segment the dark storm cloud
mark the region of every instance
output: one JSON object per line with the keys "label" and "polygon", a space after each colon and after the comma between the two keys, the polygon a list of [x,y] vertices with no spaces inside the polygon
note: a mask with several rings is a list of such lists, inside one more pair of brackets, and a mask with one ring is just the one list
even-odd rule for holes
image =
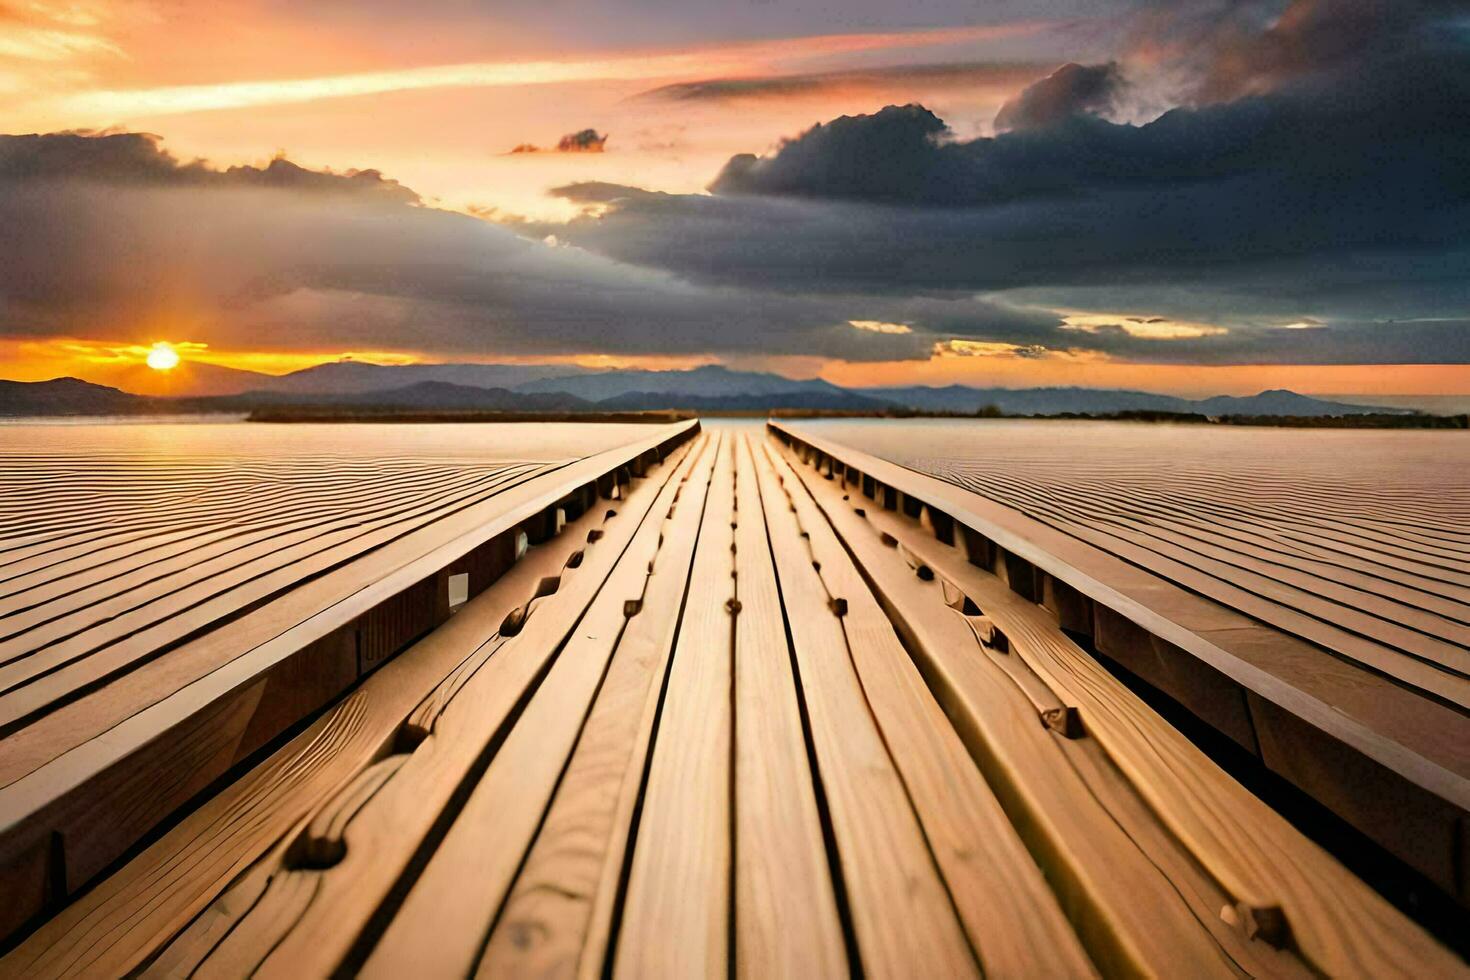
{"label": "dark storm cloud", "polygon": [[[1335,92],[1330,103],[1280,94],[1199,110],[1176,110],[1141,128],[1077,117],[1055,127],[964,143],[942,142],[943,123],[919,107],[890,108],[872,117],[842,118],[810,132],[768,159],[734,158],[712,187],[716,197],[652,195],[598,187],[562,192],[576,198],[615,201],[609,215],[572,226],[571,237],[620,257],[733,282],[774,276],[808,288],[995,289],[1164,273],[1223,280],[1304,257],[1323,258],[1365,252],[1447,251],[1470,245],[1470,126],[1455,123],[1470,86],[1459,73],[1441,73]],[[1423,262],[1431,277],[1445,274],[1436,262]]]}
{"label": "dark storm cloud", "polygon": [[1052,125],[1074,116],[1086,114],[1103,114],[1112,109],[1124,83],[1120,67],[1115,63],[1083,66],[1073,63],[1063,66],[1045,78],[1029,86],[1016,97],[1003,105],[995,119],[996,131],[1028,129]]}
{"label": "dark storm cloud", "polygon": [[1237,0],[1170,0],[1147,4],[1131,18],[1134,56],[1160,64],[1189,81],[1184,97],[1198,103],[1227,100],[1269,91],[1298,78],[1340,71],[1372,72],[1375,64],[1413,52],[1425,58],[1454,57],[1463,40],[1464,20],[1470,8],[1463,0]]}
{"label": "dark storm cloud", "polygon": [[896,65],[867,69],[813,73],[706,79],[667,85],[641,93],[636,98],[658,101],[689,102],[763,101],[823,95],[828,93],[856,90],[890,90],[901,87],[941,88],[1007,85],[1024,85],[1046,72],[1046,66],[1024,63],[969,62],[942,64]]}
{"label": "dark storm cloud", "polygon": [[1104,346],[1111,353],[1137,362],[1186,364],[1199,363],[1302,364],[1470,364],[1470,317],[1438,320],[1370,321],[1345,320],[1328,324],[1294,327],[1278,326],[1238,330],[1222,335],[1200,338],[1184,343],[1151,341],[1122,335],[1111,338]]}
{"label": "dark storm cloud", "polygon": [[224,346],[402,348],[487,355],[585,352],[770,355],[799,354],[860,360],[924,357],[938,338],[922,330],[904,336],[865,332],[848,325],[850,320],[945,319],[1001,333],[1057,320],[969,299],[931,301],[863,296],[806,296],[748,288],[702,286],[551,242],[531,240],[489,222],[413,204],[413,193],[370,172],[348,175],[311,172],[279,159],[268,167],[215,170],[202,163],[180,164],[148,137],[60,135],[0,138],[0,319],[7,336],[114,336],[134,328],[149,332],[159,316],[188,339]]}
{"label": "dark storm cloud", "polygon": [[142,133],[60,134],[0,136],[0,180],[10,184],[41,181],[82,181],[120,185],[216,188],[249,187],[301,191],[316,194],[344,195],[391,204],[417,204],[419,195],[375,170],[351,170],[341,174],[308,170],[278,156],[265,167],[235,166],[221,172],[198,160],[184,165],[161,148],[157,136]]}
{"label": "dark storm cloud", "polygon": [[[1407,20],[1369,3],[1320,0],[1288,5],[1289,16],[1257,32],[1255,49],[1238,38],[1214,52],[1206,77],[1221,78],[1228,62],[1253,79],[1267,76],[1256,64],[1279,66],[1262,93],[1172,110],[1143,125],[1118,124],[1082,112],[981,140],[958,140],[934,113],[914,104],[818,125],[769,155],[733,157],[705,196],[653,194],[603,185],[562,189],[568,198],[598,203],[598,218],[575,221],[564,237],[622,260],[728,286],[754,282],[799,291],[945,294],[1006,292],[1009,298],[1081,309],[1163,312],[1205,322],[1228,317],[1233,328],[1224,335],[1161,341],[1121,334],[1074,336],[1075,344],[1139,359],[1290,362],[1457,361],[1468,359],[1462,317],[1470,307],[1470,67],[1464,23],[1437,22],[1449,5],[1416,4]],[[1394,24],[1399,46],[1355,59],[1329,52],[1354,50],[1344,27],[1315,20],[1323,11],[1353,8]],[[1309,34],[1316,22],[1328,51],[1315,67],[1268,53],[1289,48],[1279,36]],[[1277,331],[1271,326],[1309,316],[1329,321],[1321,330]],[[1031,338],[1052,348],[1065,341]]]}

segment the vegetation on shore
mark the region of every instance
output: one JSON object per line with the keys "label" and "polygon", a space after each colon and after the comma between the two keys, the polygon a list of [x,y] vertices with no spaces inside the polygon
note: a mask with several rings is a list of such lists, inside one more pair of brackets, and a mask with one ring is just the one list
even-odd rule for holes
{"label": "vegetation on shore", "polygon": [[1007,415],[994,406],[986,406],[975,412],[924,411],[899,408],[871,411],[773,408],[768,411],[753,409],[701,411],[679,409],[613,412],[407,411],[391,409],[355,409],[325,406],[318,408],[259,409],[248,414],[247,421],[278,423],[362,422],[423,423],[510,422],[588,422],[665,423],[699,417],[804,419],[819,418],[853,419],[864,418],[913,419],[917,418],[1066,420],[1343,429],[1470,429],[1470,415],[1439,416],[1424,414],[1363,414],[1332,416],[1231,415],[1214,417],[1201,414],[1158,411],[1126,411],[1111,413],[1063,413],[1028,415]]}

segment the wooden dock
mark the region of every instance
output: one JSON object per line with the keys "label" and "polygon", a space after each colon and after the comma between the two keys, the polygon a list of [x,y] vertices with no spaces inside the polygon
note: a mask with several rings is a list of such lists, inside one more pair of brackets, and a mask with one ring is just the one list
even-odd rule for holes
{"label": "wooden dock", "polygon": [[[135,767],[50,761],[90,798],[91,821],[125,821],[136,842],[73,875],[71,825],[25,837],[75,810],[20,793],[45,766],[0,789],[7,840],[39,840],[40,868],[12,859],[4,881],[54,888],[0,963],[0,976],[681,976],[1467,976],[1466,965],[1233,779],[1074,641],[1060,617],[980,561],[944,517],[834,473],[833,457],[746,425],[698,433],[680,427],[566,466],[566,485],[544,485],[516,510],[450,535],[405,580],[453,574],[478,546],[542,521],[468,600],[397,654],[316,691],[325,711],[305,710],[244,752],[238,719],[283,693],[259,664],[250,709],[224,695],[198,697],[134,740]],[[179,786],[203,757],[215,760],[186,794]],[[8,735],[0,759],[20,765]],[[309,660],[292,677],[317,677]]]}
{"label": "wooden dock", "polygon": [[46,443],[46,427],[10,431],[0,453],[0,887],[0,936],[68,898],[200,791],[450,617],[452,602],[484,591],[524,550],[664,454],[693,429],[688,423],[674,426],[539,427],[536,445],[519,440],[530,426],[443,426],[417,430],[339,426],[325,439],[311,427],[234,426],[235,446],[220,446],[217,426],[95,427]]}
{"label": "wooden dock", "polygon": [[[1437,457],[1420,448],[1412,467],[1402,458],[1403,440],[1386,433],[1376,455],[1342,460],[1332,441],[1288,432],[1290,459],[1266,454],[1253,433],[1195,434],[1187,426],[1162,435],[1149,427],[1052,431],[1041,439],[1034,430],[896,424],[890,427],[776,425],[782,437],[858,490],[968,540],[969,557],[1006,580],[1015,593],[1049,608],[1071,635],[1177,703],[1401,860],[1466,909],[1470,907],[1470,498],[1459,461],[1463,440],[1442,441]],[[1173,455],[1161,458],[1160,439],[1173,439]],[[1107,437],[1136,445],[1097,444]]]}

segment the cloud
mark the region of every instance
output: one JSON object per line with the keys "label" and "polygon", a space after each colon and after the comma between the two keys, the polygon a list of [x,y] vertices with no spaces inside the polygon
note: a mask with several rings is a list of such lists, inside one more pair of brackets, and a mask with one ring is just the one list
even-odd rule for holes
{"label": "cloud", "polygon": [[1452,22],[1466,13],[1464,0],[1273,0],[1241,0],[1224,4],[1211,0],[1147,4],[1132,19],[1131,57],[1185,80],[1182,98],[1197,104],[1225,101],[1272,91],[1296,79],[1342,71],[1372,71],[1375,64],[1411,51],[1431,58],[1451,54],[1464,35]]}
{"label": "cloud", "polygon": [[[982,296],[1019,307],[1082,310],[1138,310],[1193,327],[1161,344],[1157,327],[1111,319],[1119,330],[1050,328],[986,340],[1091,349],[1134,360],[1209,363],[1461,363],[1470,359],[1464,322],[1470,303],[1470,79],[1466,32],[1443,18],[1446,5],[1413,4],[1419,19],[1389,35],[1405,43],[1355,59],[1334,56],[1280,70],[1265,91],[1170,110],[1139,126],[1076,113],[984,138],[963,140],[923,105],[896,106],[815,126],[765,156],[734,156],[703,195],[658,194],[610,185],[573,186],[557,192],[596,211],[559,231],[561,239],[622,261],[712,284],[879,296]],[[1262,50],[1276,47],[1284,24],[1300,34],[1306,29],[1287,17],[1253,35]],[[1295,18],[1345,7],[1298,1],[1287,8]],[[1340,26],[1319,23],[1326,47]],[[932,321],[903,319],[934,331],[945,329]],[[1282,329],[1316,321],[1314,329]]]}
{"label": "cloud", "polygon": [[517,144],[509,154],[521,154],[545,152],[572,153],[603,153],[608,138],[607,134],[600,134],[594,129],[588,128],[562,136],[555,148],[545,148],[529,143]]}
{"label": "cloud", "polygon": [[913,332],[912,328],[906,324],[892,323],[883,321],[867,320],[850,320],[849,325],[856,329],[874,333],[900,335],[909,334]]}
{"label": "cloud", "polygon": [[[965,139],[919,104],[826,121],[763,155],[734,156],[704,194],[668,194],[609,183],[572,184],[555,192],[586,211],[568,224],[452,214],[425,206],[412,191],[374,171],[314,172],[287,161],[225,169],[175,159],[144,134],[0,137],[0,321],[9,335],[138,341],[164,335],[219,347],[456,351],[480,356],[573,353],[832,357],[874,361],[924,357],[1103,358],[1170,364],[1470,363],[1470,53],[1445,4],[1292,0],[1278,20],[1256,17],[1266,4],[1175,4],[1123,64],[1129,88],[1087,86],[1065,68],[1013,100],[1011,128],[992,137]],[[1106,96],[1132,98],[1148,64],[1183,81],[1181,104],[1138,125],[1109,121]],[[1331,11],[1379,26],[1387,42],[1325,16]]]}
{"label": "cloud", "polygon": [[1062,329],[1094,334],[1111,332],[1148,340],[1165,341],[1174,341],[1227,334],[1230,330],[1220,325],[1182,321],[1160,316],[1143,317],[1108,314],[1068,313],[1063,316]]}
{"label": "cloud", "polygon": [[636,98],[653,101],[688,102],[757,102],[828,96],[834,93],[869,91],[891,92],[895,88],[958,89],[1025,85],[1044,73],[1045,66],[1026,62],[954,62],[941,64],[893,65],[842,71],[761,75],[703,79],[666,85],[640,93]]}
{"label": "cloud", "polygon": [[1078,115],[1087,114],[1104,114],[1112,108],[1123,85],[1122,73],[1116,62],[1085,66],[1073,63],[1064,65],[1045,78],[1031,85],[1017,96],[1003,105],[995,119],[996,131],[1020,130],[1048,126]]}
{"label": "cloud", "polygon": [[896,203],[946,204],[972,192],[970,185],[972,176],[961,145],[943,142],[951,133],[944,122],[921,105],[889,106],[873,116],[845,116],[814,126],[795,139],[784,142],[778,152],[766,158],[744,153],[731,159],[709,188],[719,195],[761,195],[847,199]]}
{"label": "cloud", "polygon": [[559,141],[557,147],[557,152],[603,152],[608,136],[600,135],[594,129],[588,128],[577,132],[563,136]]}
{"label": "cloud", "polygon": [[[450,88],[492,88],[596,82],[644,82],[747,70],[752,65],[891,49],[909,49],[990,41],[1033,34],[1048,26],[1045,22],[1020,22],[963,27],[820,35],[806,29],[798,36],[758,41],[736,41],[658,51],[636,51],[637,44],[649,44],[646,19],[618,14],[617,31],[640,35],[597,56],[531,61],[481,61],[310,77],[276,78],[130,89],[88,89],[61,96],[47,106],[57,118],[107,121],[153,119],[164,115],[307,103],[323,100]],[[605,4],[578,13],[579,22],[595,22]],[[546,28],[567,34],[567,17],[553,12],[556,22]],[[430,14],[418,18],[431,23]]]}
{"label": "cloud", "polygon": [[278,155],[264,167],[236,166],[220,171],[199,160],[184,165],[161,148],[159,136],[141,133],[64,133],[0,137],[0,180],[11,184],[79,181],[100,184],[207,187],[250,187],[347,196],[390,204],[417,204],[419,195],[375,170],[350,170],[343,173],[307,170]]}
{"label": "cloud", "polygon": [[[407,350],[443,355],[628,354],[798,355],[863,360],[925,358],[935,340],[974,329],[1026,330],[1056,318],[1009,310],[971,298],[937,301],[791,292],[693,283],[670,273],[631,266],[575,247],[548,247],[541,234],[422,206],[412,191],[372,171],[316,172],[277,158],[267,166],[216,169],[203,162],[180,162],[142,134],[0,137],[0,319],[8,337],[79,337],[123,343],[166,338],[224,349]],[[909,334],[853,329],[852,320],[940,325],[938,332],[915,326]]]}
{"label": "cloud", "polygon": [[960,339],[952,339],[947,341],[936,343],[933,350],[933,357],[969,357],[1039,359],[1052,356],[1065,356],[1067,352],[1054,351],[1040,344],[1020,345],[998,342],[989,342]]}

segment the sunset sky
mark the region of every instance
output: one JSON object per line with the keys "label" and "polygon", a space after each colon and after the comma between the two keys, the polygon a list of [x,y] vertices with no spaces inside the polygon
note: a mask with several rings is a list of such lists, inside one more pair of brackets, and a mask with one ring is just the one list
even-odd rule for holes
{"label": "sunset sky", "polygon": [[134,377],[155,342],[170,342],[187,363],[279,373],[346,356],[377,361],[564,361],[611,366],[681,367],[716,362],[850,384],[1088,385],[1207,395],[1286,387],[1314,393],[1470,393],[1470,3],[1435,0],[909,0],[682,0],[415,0],[212,0],[0,0],[0,127],[0,247],[0,377],[26,381],[71,374],[111,384]]}

